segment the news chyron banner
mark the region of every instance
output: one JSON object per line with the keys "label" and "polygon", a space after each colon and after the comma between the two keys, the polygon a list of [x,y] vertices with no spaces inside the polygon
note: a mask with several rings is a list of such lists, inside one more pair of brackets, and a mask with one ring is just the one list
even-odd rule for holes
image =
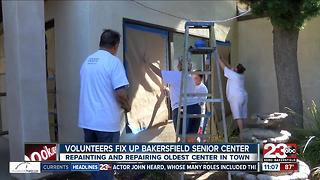
{"label": "news chyron banner", "polygon": [[260,146],[257,144],[169,144],[157,144],[153,143],[143,144],[84,144],[25,144],[25,162],[10,162],[10,173],[30,173],[53,172],[78,171],[126,171],[130,170],[143,171],[191,171],[200,170],[209,171],[213,170],[218,171],[249,171],[256,172],[260,170],[259,162]]}
{"label": "news chyron banner", "polygon": [[108,167],[118,171],[127,170],[135,170],[178,171],[209,170],[230,171],[257,171],[259,166],[258,165],[259,157],[258,153],[259,149],[257,144],[60,144],[59,153],[60,161],[67,162],[80,162],[108,162]]}
{"label": "news chyron banner", "polygon": [[97,161],[120,162],[152,162],[156,161],[173,162],[240,162],[245,161],[252,162],[258,160],[258,150],[256,144],[183,144],[60,144],[60,149],[59,153],[60,161]]}

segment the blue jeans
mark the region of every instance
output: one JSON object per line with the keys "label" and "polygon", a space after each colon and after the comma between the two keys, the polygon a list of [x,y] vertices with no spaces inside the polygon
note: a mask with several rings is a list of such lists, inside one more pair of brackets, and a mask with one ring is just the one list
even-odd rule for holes
{"label": "blue jeans", "polygon": [[[106,132],[98,131],[87,129],[82,129],[84,130],[84,134],[85,142],[90,143],[118,143],[120,138],[120,132]],[[94,180],[113,180],[113,171],[100,171],[98,172],[92,172],[91,175],[91,179]]]}
{"label": "blue jeans", "polygon": [[[187,118],[186,127],[186,133],[189,134],[197,134],[200,125],[201,119],[202,118]],[[188,105],[187,108],[187,114],[201,114],[201,107],[199,104],[195,104],[193,105]],[[177,130],[177,126],[178,112],[178,108],[177,108],[172,111],[172,117],[174,125],[175,131]],[[180,120],[180,127],[179,134],[182,134],[182,127],[183,122],[181,121]],[[181,119],[182,120],[182,116],[181,117],[180,115]]]}

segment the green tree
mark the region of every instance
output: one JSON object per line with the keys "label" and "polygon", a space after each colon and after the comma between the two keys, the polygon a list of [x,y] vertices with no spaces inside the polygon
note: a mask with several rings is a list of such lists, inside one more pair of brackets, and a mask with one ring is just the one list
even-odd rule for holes
{"label": "green tree", "polygon": [[[303,109],[301,89],[297,57],[297,53],[299,32],[304,26],[306,21],[320,14],[320,0],[239,0],[242,2],[250,6],[254,15],[259,16],[268,16],[273,26],[273,51],[275,68],[276,72],[279,104],[279,110],[282,112],[286,112],[288,108],[299,114],[303,115]],[[303,121],[293,116],[289,116],[288,121],[285,122],[285,127],[290,128],[296,127],[303,128]]]}

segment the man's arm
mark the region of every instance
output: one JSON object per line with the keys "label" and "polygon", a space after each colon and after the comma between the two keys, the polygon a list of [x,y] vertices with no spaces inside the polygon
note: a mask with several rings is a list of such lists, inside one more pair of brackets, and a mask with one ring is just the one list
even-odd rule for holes
{"label": "man's arm", "polygon": [[152,71],[157,75],[162,78],[162,76],[160,68],[157,67],[151,63],[150,62],[149,66]]}
{"label": "man's arm", "polygon": [[127,89],[124,87],[120,87],[122,88],[117,88],[115,91],[115,93],[117,100],[120,104],[123,109],[127,112],[130,112],[131,110],[131,104],[130,106],[128,96]]}

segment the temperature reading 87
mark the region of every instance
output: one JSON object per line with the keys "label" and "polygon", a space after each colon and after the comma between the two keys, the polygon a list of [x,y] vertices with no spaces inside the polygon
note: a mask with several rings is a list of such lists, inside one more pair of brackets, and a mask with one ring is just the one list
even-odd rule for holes
{"label": "temperature reading 87", "polygon": [[290,170],[294,169],[294,166],[296,165],[292,164],[286,164],[285,166],[285,170]]}

